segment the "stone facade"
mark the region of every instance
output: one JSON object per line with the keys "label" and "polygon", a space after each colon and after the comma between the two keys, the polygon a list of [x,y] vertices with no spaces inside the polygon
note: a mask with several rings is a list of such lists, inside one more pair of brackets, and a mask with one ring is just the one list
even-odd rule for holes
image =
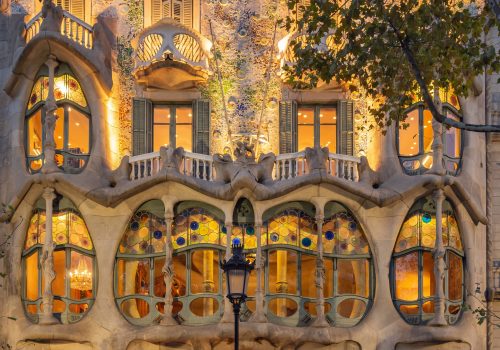
{"label": "stone facade", "polygon": [[[233,0],[193,1],[195,18],[191,27],[166,18],[156,25],[148,16],[154,16],[154,1],[87,1],[82,20],[48,1],[21,0],[0,8],[0,97],[0,201],[6,204],[0,213],[0,242],[8,241],[5,257],[0,260],[0,272],[7,271],[0,290],[0,347],[7,349],[232,349],[233,326],[227,300],[217,309],[220,321],[190,326],[167,313],[147,326],[128,323],[117,304],[115,286],[116,252],[134,214],[142,203],[157,199],[163,204],[167,240],[177,204],[187,202],[207,203],[222,212],[221,225],[234,230],[234,211],[242,197],[250,201],[254,215],[252,225],[258,228],[266,224],[266,212],[285,203],[302,202],[312,204],[314,227],[320,233],[328,202],[340,202],[355,218],[368,242],[372,269],[370,299],[364,317],[350,327],[339,327],[327,322],[325,307],[317,301],[317,314],[309,324],[294,327],[272,322],[262,287],[256,291],[256,311],[240,325],[241,349],[485,349],[488,343],[496,348],[494,330],[478,323],[472,312],[463,309],[454,325],[448,325],[441,282],[447,269],[437,237],[434,255],[436,282],[432,320],[417,326],[405,322],[393,303],[393,252],[401,228],[415,202],[422,197],[432,198],[438,209],[445,198],[452,204],[460,232],[464,256],[463,301],[472,309],[483,307],[483,293],[487,287],[487,256],[491,261],[498,257],[496,188],[498,147],[496,136],[464,132],[459,175],[448,175],[436,165],[423,175],[406,175],[398,158],[396,129],[389,129],[386,135],[357,128],[368,121],[367,103],[362,97],[353,98],[338,85],[327,85],[311,91],[295,91],[283,83],[279,75],[284,52],[277,43],[288,35],[276,22],[288,13],[284,2]],[[58,324],[48,306],[39,312],[39,323],[32,322],[22,301],[26,286],[23,253],[33,211],[42,198],[48,215],[56,193],[70,200],[86,224],[95,252],[96,272],[93,304],[78,323]],[[181,148],[161,147],[158,152],[133,156],[133,102],[138,98],[172,102],[210,100],[208,135],[211,155],[193,154]],[[280,102],[293,100],[306,105],[328,103],[354,99],[353,155],[334,154],[319,146],[288,156],[280,154]],[[50,93],[54,79],[51,65],[69,67],[81,86],[90,112],[90,152],[82,172],[70,173],[57,166],[54,156],[58,150],[50,117],[57,108],[58,98]],[[41,68],[48,70],[44,147],[45,159],[40,171],[27,171],[26,109]],[[497,122],[497,76],[487,76],[478,80],[478,91],[471,98],[460,100],[464,121],[471,123]],[[54,277],[53,248],[49,238],[42,249],[41,272],[44,276],[43,303],[50,306],[54,297],[49,280]],[[173,37],[171,44],[148,56],[146,39],[151,34]],[[181,34],[201,47],[198,61],[180,48],[174,36]],[[323,301],[322,250],[318,242],[318,261],[314,273],[318,299]],[[169,292],[172,282],[171,265],[172,247],[169,241],[162,277]],[[441,164],[439,137],[434,137],[434,164]],[[256,271],[263,276],[268,273],[261,262]],[[165,307],[173,304],[166,292]],[[52,223],[44,228],[51,238]],[[228,246],[221,247],[221,254],[229,254]],[[258,242],[255,256],[263,253]],[[441,210],[435,212],[440,224]]]}

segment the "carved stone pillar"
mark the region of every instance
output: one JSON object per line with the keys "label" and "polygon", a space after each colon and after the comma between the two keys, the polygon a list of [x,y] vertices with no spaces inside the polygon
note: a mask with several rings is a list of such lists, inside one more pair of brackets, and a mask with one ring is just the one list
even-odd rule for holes
{"label": "carved stone pillar", "polygon": [[[223,274],[222,283],[222,293],[223,297],[224,312],[221,321],[223,323],[234,323],[234,316],[233,312],[232,305],[229,300],[226,296],[227,295],[226,278],[227,278],[225,274]],[[225,223],[226,231],[226,243],[225,260],[227,261],[231,258],[232,228],[232,223]]]}
{"label": "carved stone pillar", "polygon": [[54,137],[55,125],[57,120],[56,109],[57,111],[57,106],[54,94],[54,80],[55,68],[59,65],[55,58],[56,57],[51,55],[45,64],[48,68],[49,72],[49,78],[48,96],[44,103],[45,113],[45,119],[44,126],[45,130],[44,151],[44,163],[42,169],[41,168],[42,173],[51,173],[60,171],[55,162],[55,144]]}
{"label": "carved stone pillar", "polygon": [[160,324],[165,325],[176,325],[177,323],[172,315],[173,300],[172,291],[172,286],[174,275],[172,256],[173,250],[172,241],[171,239],[172,235],[172,231],[173,217],[167,214],[165,219],[166,231],[165,258],[165,263],[162,269],[164,276],[164,281],[166,289],[164,300],[164,314],[161,319]]}
{"label": "carved stone pillar", "polygon": [[[432,147],[433,153],[433,161],[430,173],[441,175],[446,174],[446,170],[443,166],[443,141],[442,137],[443,133],[443,125],[434,119],[432,119],[433,139]],[[442,102],[439,95],[439,89],[435,88],[434,91],[434,102],[437,108],[438,112],[442,114]]]}
{"label": "carved stone pillar", "polygon": [[264,290],[262,284],[263,277],[264,273],[264,264],[265,260],[262,256],[262,246],[261,241],[262,231],[261,233],[262,226],[260,223],[256,223],[254,227],[255,229],[257,242],[256,257],[255,263],[256,285],[256,309],[254,314],[251,319],[254,322],[267,322],[267,318],[265,314],[264,307]]}
{"label": "carved stone pillar", "polygon": [[325,272],[323,257],[322,230],[323,231],[324,216],[320,214],[316,216],[317,234],[317,256],[316,263],[315,280],[317,300],[316,303],[316,309],[317,317],[312,326],[319,327],[328,327],[329,325],[326,319],[325,314],[325,309],[324,305],[325,303],[324,294]]}
{"label": "carved stone pillar", "polygon": [[444,260],[446,251],[445,250],[443,242],[442,229],[442,207],[445,197],[442,189],[436,189],[433,194],[433,198],[435,203],[436,213],[436,234],[435,247],[433,252],[434,262],[435,291],[434,306],[435,314],[429,325],[436,326],[446,326],[447,322],[444,316],[445,310],[445,294],[443,282],[445,277],[445,273],[446,265]]}
{"label": "carved stone pillar", "polygon": [[48,187],[44,189],[43,197],[45,200],[46,211],[45,230],[45,239],[42,250],[42,256],[41,265],[44,282],[43,287],[43,310],[40,314],[39,319],[39,324],[49,325],[59,323],[57,319],[53,316],[53,304],[52,283],[55,278],[54,263],[53,258],[54,244],[52,234],[53,229],[52,225],[53,209],[53,201],[56,197],[53,188]]}

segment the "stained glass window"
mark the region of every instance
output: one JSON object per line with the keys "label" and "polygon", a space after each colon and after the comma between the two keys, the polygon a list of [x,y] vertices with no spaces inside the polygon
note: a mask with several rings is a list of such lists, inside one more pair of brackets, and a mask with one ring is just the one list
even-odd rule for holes
{"label": "stained glass window", "polygon": [[[66,172],[75,173],[80,172],[88,162],[90,150],[90,119],[88,105],[82,89],[79,83],[66,65],[61,64],[54,79],[54,96],[58,107],[55,112],[57,119],[54,134],[56,150],[55,160],[57,165]],[[45,119],[46,110],[42,108],[48,96],[49,80],[47,76],[42,75],[37,80],[34,85],[28,101],[26,113],[26,148],[27,164],[29,172],[36,173],[42,168],[44,160]]]}
{"label": "stained glass window", "polygon": [[[405,320],[411,324],[418,324],[425,323],[433,317],[434,309],[434,298],[436,291],[436,284],[434,272],[434,259],[432,253],[435,246],[436,236],[436,219],[435,206],[431,197],[420,199],[413,205],[402,226],[394,247],[392,267],[393,283],[393,292],[396,306]],[[447,318],[450,324],[457,322],[463,298],[463,249],[458,226],[453,209],[449,201],[445,200],[443,204],[442,223],[443,244],[447,252],[445,257],[448,267],[445,277],[446,313]]]}
{"label": "stained glass window", "polygon": [[[90,308],[95,300],[95,286],[97,281],[94,273],[96,264],[93,243],[84,220],[71,203],[67,208],[54,208],[52,219],[52,240],[55,246],[53,256],[55,279],[52,285],[52,292],[54,296],[53,311],[55,317],[65,324],[79,321]],[[45,244],[46,228],[46,213],[44,208],[38,206],[30,219],[25,242],[23,254],[24,287],[23,300],[25,308],[30,319],[34,322],[38,322],[39,315],[42,311],[43,277],[41,270],[43,245]],[[69,203],[68,199],[63,200]]]}
{"label": "stained glass window", "polygon": [[190,245],[201,244],[212,244],[219,245],[224,244],[221,239],[221,236],[225,236],[225,229],[219,220],[215,218],[212,214],[205,209],[201,208],[192,208],[181,211],[175,218],[172,238],[172,242],[174,249],[185,247]]}
{"label": "stained glass window", "polygon": [[350,255],[369,254],[369,247],[361,228],[353,216],[347,210],[342,210],[325,219],[323,226],[323,242],[324,252],[328,254]]}
{"label": "stained glass window", "polygon": [[316,226],[313,218],[302,210],[290,208],[283,211],[272,218],[267,224],[267,244],[272,245],[283,244],[295,246],[308,250],[316,250],[317,244]]}

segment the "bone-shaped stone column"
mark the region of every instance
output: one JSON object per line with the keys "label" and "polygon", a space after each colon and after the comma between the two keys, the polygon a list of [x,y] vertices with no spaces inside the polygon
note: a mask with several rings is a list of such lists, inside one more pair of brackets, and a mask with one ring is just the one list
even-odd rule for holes
{"label": "bone-shaped stone column", "polygon": [[[229,300],[226,296],[228,291],[226,286],[227,284],[226,279],[227,277],[225,273],[223,275],[222,286],[224,311],[221,321],[223,323],[234,323],[234,315],[232,305]],[[226,230],[226,241],[225,260],[227,261],[231,258],[232,226],[232,222],[228,222],[225,224]]]}
{"label": "bone-shaped stone column", "polygon": [[166,325],[177,325],[176,321],[172,315],[173,301],[172,290],[172,286],[174,275],[172,253],[173,253],[172,238],[172,230],[173,218],[171,214],[166,210],[165,217],[166,232],[165,255],[165,263],[162,269],[164,276],[165,289],[164,306],[164,314],[159,324]]}
{"label": "bone-shaped stone column", "polygon": [[262,223],[255,223],[254,227],[256,234],[257,243],[256,254],[255,266],[256,282],[256,309],[254,314],[251,318],[251,321],[256,322],[267,322],[267,318],[265,314],[264,305],[264,292],[262,282],[264,271],[264,260],[262,256],[262,246],[261,242],[262,232]]}
{"label": "bone-shaped stone column", "polygon": [[53,188],[48,187],[44,189],[43,197],[45,200],[46,211],[45,230],[45,239],[42,250],[42,259],[41,264],[44,281],[43,287],[43,294],[42,298],[43,306],[43,310],[39,317],[39,324],[48,325],[60,323],[53,315],[53,302],[52,283],[55,278],[54,263],[53,258],[54,244],[52,234],[53,229],[52,225],[53,221],[52,219],[53,215],[53,202],[56,197]]}
{"label": "bone-shaped stone column", "polygon": [[325,272],[323,257],[323,251],[322,232],[323,230],[324,216],[321,214],[316,215],[317,235],[317,254],[316,263],[315,280],[317,301],[316,302],[316,309],[317,317],[312,326],[319,327],[328,327],[329,325],[326,319],[325,314],[325,305],[324,294]]}

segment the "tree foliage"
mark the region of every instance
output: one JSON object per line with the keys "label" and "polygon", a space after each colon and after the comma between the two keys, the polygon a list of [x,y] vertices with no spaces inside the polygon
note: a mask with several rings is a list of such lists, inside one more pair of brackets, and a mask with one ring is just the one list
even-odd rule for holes
{"label": "tree foliage", "polygon": [[284,68],[289,83],[296,87],[315,86],[321,81],[329,82],[334,80],[347,85],[351,91],[362,90],[364,94],[374,102],[371,111],[378,125],[383,128],[395,121],[405,119],[405,111],[414,101],[416,95],[421,97],[437,121],[447,125],[474,131],[500,131],[500,126],[472,125],[452,120],[441,114],[434,103],[432,93],[434,88],[453,89],[458,96],[467,97],[474,91],[474,78],[485,73],[491,74],[500,70],[500,57],[494,46],[485,40],[487,33],[500,27],[488,6],[479,1],[433,0],[374,0],[360,1],[311,0],[307,7],[297,5],[298,0],[288,0],[289,8],[294,15],[298,6],[301,17],[289,16],[286,21],[287,30],[304,34],[291,42],[296,61]]}

